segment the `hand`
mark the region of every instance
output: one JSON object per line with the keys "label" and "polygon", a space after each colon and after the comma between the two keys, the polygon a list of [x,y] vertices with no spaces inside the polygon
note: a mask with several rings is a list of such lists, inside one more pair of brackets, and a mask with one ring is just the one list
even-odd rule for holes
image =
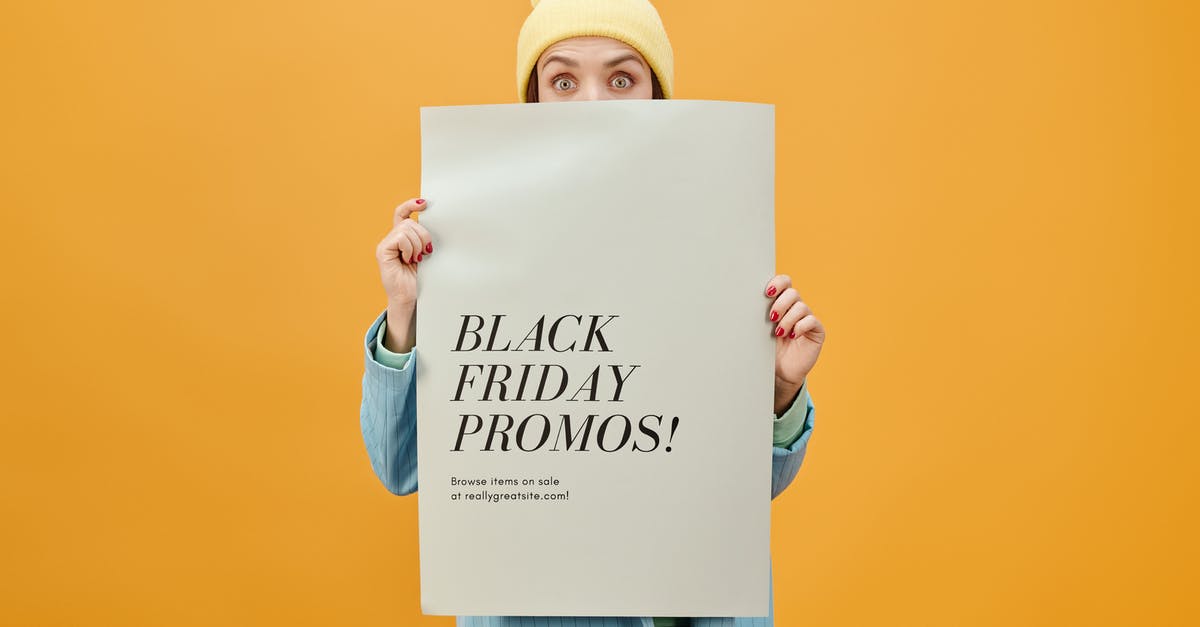
{"label": "hand", "polygon": [[433,247],[429,231],[414,219],[413,215],[427,208],[427,202],[421,198],[414,198],[406,201],[395,209],[392,229],[377,246],[376,255],[384,288],[388,298],[387,317],[388,330],[385,336],[385,347],[395,352],[408,352],[415,343],[413,321],[415,315],[417,266],[424,256],[432,253]]}
{"label": "hand", "polygon": [[783,413],[793,401],[808,374],[814,367],[826,335],[823,325],[814,315],[808,305],[801,301],[798,293],[791,285],[791,278],[787,275],[777,275],[769,281],[763,294],[772,301],[766,316],[772,324],[771,332],[776,338],[775,389],[775,406],[777,415]]}

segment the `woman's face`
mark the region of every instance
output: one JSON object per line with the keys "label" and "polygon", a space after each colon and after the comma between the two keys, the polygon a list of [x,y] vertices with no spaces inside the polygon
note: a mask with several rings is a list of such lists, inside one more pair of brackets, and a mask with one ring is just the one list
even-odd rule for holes
{"label": "woman's face", "polygon": [[538,101],[543,102],[618,99],[652,99],[652,71],[640,53],[629,45],[611,38],[590,36],[569,38],[555,43],[543,52],[537,63]]}

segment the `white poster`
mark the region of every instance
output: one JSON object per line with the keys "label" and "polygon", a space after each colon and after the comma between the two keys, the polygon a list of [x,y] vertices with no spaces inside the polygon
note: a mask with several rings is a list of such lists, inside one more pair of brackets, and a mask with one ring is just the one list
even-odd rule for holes
{"label": "white poster", "polygon": [[419,266],[416,351],[421,600],[424,613],[454,615],[767,616],[768,608],[774,341],[763,323],[769,304],[761,292],[774,273],[774,106],[714,101],[620,100],[557,103],[422,108],[422,195],[430,204],[419,220],[431,232],[436,251]]}

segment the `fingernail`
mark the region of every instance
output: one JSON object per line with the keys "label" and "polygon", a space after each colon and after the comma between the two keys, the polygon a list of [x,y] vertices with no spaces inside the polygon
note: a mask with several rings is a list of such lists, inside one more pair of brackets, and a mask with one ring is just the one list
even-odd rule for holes
{"label": "fingernail", "polygon": [[433,248],[432,243],[428,243],[425,248],[425,252],[428,253],[432,253]]}
{"label": "fingernail", "polygon": [[779,319],[779,315],[776,311],[772,311],[770,317],[771,321],[776,321]]}
{"label": "fingernail", "polygon": [[789,334],[789,338],[792,339],[793,339],[797,337],[794,331],[793,331]]}
{"label": "fingernail", "polygon": [[778,338],[778,336],[782,336],[784,334],[784,330],[780,327],[777,327],[775,334]]}
{"label": "fingernail", "polygon": [[419,262],[422,260],[423,256],[423,254],[418,254],[416,259],[418,263]]}
{"label": "fingernail", "polygon": [[768,290],[767,292],[767,296],[772,296],[776,293],[776,288],[772,285]]}
{"label": "fingernail", "polygon": [[425,202],[426,201],[422,198],[418,198],[415,202],[418,204],[424,204]]}

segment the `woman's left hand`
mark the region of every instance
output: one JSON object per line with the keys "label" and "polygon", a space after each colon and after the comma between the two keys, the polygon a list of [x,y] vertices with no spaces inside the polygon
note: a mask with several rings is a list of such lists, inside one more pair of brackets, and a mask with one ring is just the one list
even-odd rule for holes
{"label": "woman's left hand", "polygon": [[824,327],[793,287],[789,276],[780,274],[771,279],[764,289],[764,295],[772,301],[766,316],[772,324],[770,331],[776,338],[775,389],[775,408],[777,416],[782,414],[791,404],[808,374],[814,366],[826,336]]}

